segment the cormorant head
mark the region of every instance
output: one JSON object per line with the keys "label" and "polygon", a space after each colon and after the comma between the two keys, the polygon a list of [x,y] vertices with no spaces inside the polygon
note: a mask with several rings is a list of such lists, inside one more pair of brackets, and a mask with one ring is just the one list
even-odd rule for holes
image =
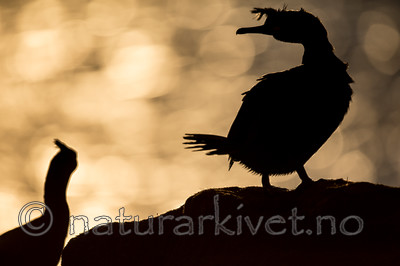
{"label": "cormorant head", "polygon": [[69,147],[64,143],[57,139],[53,141],[60,150],[58,154],[54,157],[51,163],[52,166],[57,168],[58,171],[61,171],[66,174],[69,175],[76,169],[77,165],[77,154],[74,150]]}
{"label": "cormorant head", "polygon": [[264,25],[254,27],[242,28],[237,30],[236,34],[258,33],[271,35],[276,39],[285,42],[296,43],[300,43],[304,45],[311,43],[318,43],[327,40],[327,32],[319,19],[310,13],[302,9],[298,11],[288,10],[287,11],[285,6],[283,9],[263,8],[254,8],[251,12],[257,15],[257,20],[260,20],[264,15],[267,17]]}
{"label": "cormorant head", "polygon": [[77,166],[77,153],[72,149],[56,138],[54,141],[55,144],[60,150],[53,158],[50,163],[46,179],[45,186],[45,204],[54,204],[57,200],[58,197],[65,197],[65,192],[70,178]]}

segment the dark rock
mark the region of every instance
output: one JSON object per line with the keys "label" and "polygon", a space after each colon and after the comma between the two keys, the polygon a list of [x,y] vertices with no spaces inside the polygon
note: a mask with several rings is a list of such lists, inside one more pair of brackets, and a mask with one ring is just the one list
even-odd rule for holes
{"label": "dark rock", "polygon": [[[121,235],[121,225],[117,223],[90,230],[88,234],[83,234],[71,240],[63,251],[62,265],[115,265],[123,263],[129,265],[262,265],[398,265],[400,261],[399,247],[400,227],[400,189],[368,183],[355,183],[342,180],[326,180],[322,179],[309,186],[290,191],[286,191],[279,189],[266,191],[259,187],[240,188],[236,187],[204,190],[190,197],[183,206],[156,217],[138,222],[125,223],[123,229],[126,235]],[[110,235],[98,235],[106,232]]]}

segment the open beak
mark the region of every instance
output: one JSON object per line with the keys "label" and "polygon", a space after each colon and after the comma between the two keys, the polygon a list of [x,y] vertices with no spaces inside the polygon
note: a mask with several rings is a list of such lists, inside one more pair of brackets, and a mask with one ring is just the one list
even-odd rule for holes
{"label": "open beak", "polygon": [[270,34],[272,33],[268,33],[266,28],[265,25],[261,25],[263,26],[249,27],[243,28],[239,28],[236,32],[236,34],[246,34],[253,33],[266,34]]}

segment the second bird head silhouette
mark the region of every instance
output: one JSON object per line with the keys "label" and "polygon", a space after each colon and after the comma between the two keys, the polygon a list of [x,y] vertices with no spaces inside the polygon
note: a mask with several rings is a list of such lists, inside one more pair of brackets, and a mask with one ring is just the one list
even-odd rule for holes
{"label": "second bird head silhouette", "polygon": [[46,205],[58,204],[60,200],[63,201],[63,194],[65,198],[65,191],[68,185],[69,180],[71,175],[77,166],[76,152],[72,149],[59,140],[57,139],[53,141],[59,149],[60,147],[60,151],[55,155],[50,164],[45,184],[45,192],[44,197]]}
{"label": "second bird head silhouette", "polygon": [[[54,157],[51,162],[49,168],[49,172],[53,169],[57,169],[57,172],[69,177],[76,168],[77,166],[77,158],[76,160],[77,155],[75,151],[69,147],[59,140],[55,138],[54,142],[55,144],[60,150]],[[69,180],[69,178],[63,178],[59,177],[54,179],[61,183],[70,181]]]}

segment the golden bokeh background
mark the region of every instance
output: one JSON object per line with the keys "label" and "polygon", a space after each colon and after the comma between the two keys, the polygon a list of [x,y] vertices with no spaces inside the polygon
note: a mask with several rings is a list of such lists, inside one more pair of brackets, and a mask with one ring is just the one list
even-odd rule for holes
{"label": "golden bokeh background", "polygon": [[[91,228],[99,223],[92,218],[106,214],[114,219],[121,207],[126,207],[126,214],[138,215],[143,219],[180,206],[187,197],[203,189],[213,187],[261,185],[260,177],[249,173],[237,164],[228,172],[227,157],[207,157],[203,154],[190,152],[181,145],[183,133],[210,133],[226,135],[241,103],[241,93],[251,88],[262,74],[284,70],[300,64],[303,50],[300,45],[279,42],[268,36],[255,35],[235,36],[238,27],[260,24],[248,11],[255,6],[281,8],[282,1],[196,0],[98,0],[86,1],[34,0],[1,0],[0,5],[0,173],[0,233],[17,226],[17,213],[25,203],[35,200],[42,201],[44,179],[50,159],[57,151],[52,142],[54,138],[59,138],[78,151],[79,165],[70,182],[68,196],[71,215],[88,215]],[[291,10],[303,7],[321,18],[339,57],[350,64],[349,72],[356,82],[352,86],[355,92],[350,111],[341,127],[305,167],[313,178],[338,178],[379,183],[394,186],[400,186],[400,18],[400,2],[396,0],[334,0],[285,0]],[[274,185],[293,188],[300,182],[296,174],[271,178]],[[79,235],[83,227],[76,224],[75,231]]]}

